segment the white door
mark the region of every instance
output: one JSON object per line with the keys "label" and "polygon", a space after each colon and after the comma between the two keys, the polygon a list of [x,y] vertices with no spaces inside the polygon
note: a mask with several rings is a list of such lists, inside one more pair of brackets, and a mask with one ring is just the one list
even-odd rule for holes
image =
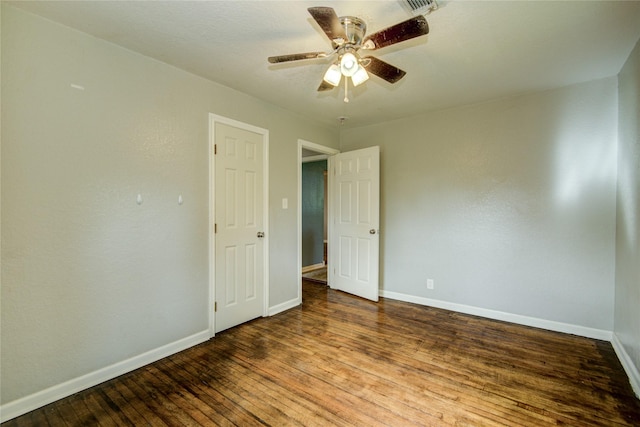
{"label": "white door", "polygon": [[332,230],[329,248],[330,257],[329,266],[331,274],[330,285],[334,288],[378,302],[379,292],[379,163],[380,155],[378,146],[339,154],[330,158],[330,179],[333,188],[330,208],[333,212]]}
{"label": "white door", "polygon": [[215,297],[216,304],[215,319],[215,332],[221,331],[265,314],[264,298],[265,294],[265,214],[264,201],[266,196],[264,188],[265,160],[263,135],[245,129],[222,123],[216,122],[214,126],[215,152]]}

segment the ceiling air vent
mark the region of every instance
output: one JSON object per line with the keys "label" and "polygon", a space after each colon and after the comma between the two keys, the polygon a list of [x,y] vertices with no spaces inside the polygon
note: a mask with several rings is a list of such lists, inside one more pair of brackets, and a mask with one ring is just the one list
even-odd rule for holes
{"label": "ceiling air vent", "polygon": [[438,8],[438,4],[437,4],[436,0],[402,0],[402,2],[412,13],[417,14],[425,14],[429,13]]}

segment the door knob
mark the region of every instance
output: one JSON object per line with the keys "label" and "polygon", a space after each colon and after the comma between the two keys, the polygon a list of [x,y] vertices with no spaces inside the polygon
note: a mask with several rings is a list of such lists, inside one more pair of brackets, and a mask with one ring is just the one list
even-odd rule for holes
{"label": "door knob", "polygon": [[260,238],[264,238],[265,234],[264,232],[257,232],[257,237]]}
{"label": "door knob", "polygon": [[370,228],[369,233],[373,235],[374,234],[376,234],[376,230],[375,229],[371,229]]}

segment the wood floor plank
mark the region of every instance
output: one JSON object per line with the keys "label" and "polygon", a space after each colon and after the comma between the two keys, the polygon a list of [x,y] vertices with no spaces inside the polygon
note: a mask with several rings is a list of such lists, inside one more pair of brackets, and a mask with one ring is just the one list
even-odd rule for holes
{"label": "wood floor plank", "polygon": [[[478,378],[485,378],[485,372],[479,371],[479,365],[473,366],[474,363],[473,360],[468,360],[465,364],[469,370],[468,374],[469,377]],[[350,329],[349,334],[353,334],[353,328],[357,328],[357,326],[350,325]],[[501,376],[508,377],[510,373],[506,372],[507,373],[500,374]],[[446,363],[447,365],[451,365],[451,358],[449,358]],[[331,332],[335,334],[339,332],[335,330]],[[360,351],[367,351],[363,347]],[[534,381],[539,377],[534,377]],[[346,338],[351,338],[347,336]],[[494,365],[494,369],[496,368]],[[505,380],[503,377],[503,381]]]}
{"label": "wood floor plank", "polygon": [[[107,392],[110,382],[106,383],[93,389],[95,395],[105,410],[107,410],[111,416],[115,421],[116,425],[123,426],[132,426],[134,425],[127,417],[123,410],[119,405],[121,403],[117,400],[113,401]],[[59,425],[57,420],[53,418],[49,418],[50,425],[55,426]],[[58,401],[51,405],[57,405]]]}
{"label": "wood floor plank", "polygon": [[115,409],[120,417],[121,422],[125,425],[137,426],[140,425],[147,425],[147,424],[141,414],[133,407],[132,403],[123,397],[117,389],[121,385],[116,381],[109,381],[100,389],[105,400],[110,403],[110,406]]}
{"label": "wood floor plank", "polygon": [[[374,385],[384,390],[387,397],[396,396],[397,400],[416,408],[422,403],[418,400],[427,393],[434,400],[428,409],[432,416],[440,417],[437,401],[442,401],[445,406],[451,403],[446,401],[459,401],[461,395],[466,393],[458,389],[450,390],[448,394],[434,394],[420,386],[424,381],[424,377],[417,370],[417,366],[412,363],[404,364],[408,361],[413,362],[413,359],[405,359],[395,358],[387,368],[381,371],[379,364],[379,356],[371,357],[362,352],[355,352],[343,361],[348,369],[341,371],[352,377],[347,381],[354,381],[360,376],[364,376],[376,378]],[[313,356],[327,367],[331,367],[332,361],[341,359],[340,349],[324,346],[322,354]],[[304,333],[295,340],[281,340],[281,342],[294,346],[305,346],[317,341],[317,337],[306,337],[309,333]],[[515,402],[509,401],[510,411],[513,411]],[[339,376],[342,372],[335,372],[333,376]],[[431,382],[433,382],[433,376],[430,376]],[[401,382],[395,379],[401,377]],[[277,335],[271,334],[277,339]]]}
{"label": "wood floor plank", "polygon": [[186,363],[178,363],[182,361],[180,353],[166,362],[170,365],[169,372],[173,375],[179,376],[184,381],[192,381],[192,386],[200,391],[200,397],[203,402],[215,411],[218,416],[215,421],[221,425],[240,425],[250,427],[264,425],[255,415],[236,404],[225,396],[216,388],[212,386],[212,382],[207,372],[209,366],[200,364],[197,353],[192,353],[189,357],[185,357]]}
{"label": "wood floor plank", "polygon": [[152,406],[157,415],[160,416],[165,423],[172,427],[189,426],[193,427],[198,425],[197,421],[190,416],[181,406],[177,405],[170,396],[173,390],[174,384],[157,376],[157,364],[152,364],[143,368],[140,372],[134,379],[137,386],[147,397],[143,401]]}
{"label": "wood floor plank", "polygon": [[[375,386],[371,384],[360,384],[360,379],[357,374],[349,375],[348,367],[335,364],[320,364],[317,362],[322,362],[322,358],[317,357],[315,361],[303,363],[302,359],[298,359],[295,354],[283,354],[278,358],[284,366],[293,366],[305,375],[319,379],[333,388],[336,393],[348,393],[356,397],[361,400],[359,405],[366,405],[375,406],[378,411],[384,409],[385,411],[382,417],[392,416],[394,420],[409,424],[414,417],[411,417],[413,408],[403,405],[399,402],[394,402],[382,394],[377,391]],[[420,419],[425,418],[428,414],[418,411]]]}
{"label": "wood floor plank", "polygon": [[[303,369],[308,375],[317,375],[313,370],[318,366],[317,370],[330,375],[332,385],[353,393],[352,384],[357,384],[362,377],[368,376],[372,378],[360,392],[362,396],[373,402],[378,401],[377,397],[385,396],[388,400],[391,396],[397,396],[406,391],[402,384],[391,381],[385,382],[385,375],[381,375],[377,370],[367,370],[366,368],[369,362],[364,354],[361,358],[348,358],[352,363],[342,359],[339,350],[331,346],[323,346],[319,352],[312,355]],[[304,348],[311,342],[300,336],[294,341],[283,341],[279,335],[274,334],[273,338],[279,341],[280,345],[292,347],[282,351],[287,355],[282,357],[283,363],[293,363],[301,355],[296,355],[295,347]],[[395,399],[397,404],[407,406],[402,408],[405,416],[415,409],[419,411],[419,417],[424,417],[428,415],[438,418],[442,417],[440,413],[430,408],[426,413],[415,406],[407,405],[408,400],[400,399]]]}
{"label": "wood floor plank", "polygon": [[[258,419],[262,423],[269,425],[277,424],[278,420],[287,419],[291,425],[302,425],[289,415],[281,405],[275,404],[271,396],[266,396],[261,394],[251,387],[243,376],[236,376],[232,370],[227,369],[228,365],[226,362],[221,368],[217,363],[213,363],[209,366],[204,366],[207,370],[207,380],[211,386],[222,391],[225,397],[232,401],[234,404],[243,408],[250,413],[260,414]],[[190,363],[194,364],[198,362],[192,359]]]}
{"label": "wood floor plank", "polygon": [[248,369],[237,364],[228,364],[225,368],[229,374],[241,381],[246,381],[249,388],[259,391],[260,395],[267,396],[273,401],[273,396],[277,396],[277,403],[285,407],[289,410],[293,411],[292,417],[305,426],[344,425],[348,425],[343,421],[329,413],[321,410],[323,409],[314,402],[302,399],[296,394],[274,381],[274,378],[264,375],[253,369]]}
{"label": "wood floor plank", "polygon": [[90,425],[99,426],[100,424],[95,414],[88,409],[81,394],[75,394],[66,399],[74,413],[74,421],[73,425]]}
{"label": "wood floor plank", "polygon": [[[295,423],[306,426],[321,425],[328,425],[328,420],[324,417],[320,418],[314,410],[307,402],[300,399],[294,394],[274,383],[271,378],[266,378],[261,376],[252,369],[245,369],[236,364],[230,364],[224,368],[226,374],[231,381],[242,382],[246,384],[248,390],[252,390],[254,396],[260,396],[266,403],[275,408],[285,417]],[[330,424],[336,425],[334,418]]]}
{"label": "wood floor plank", "polygon": [[12,421],[17,421],[16,425],[21,426],[36,426],[47,427],[52,425],[48,422],[44,408],[37,411],[33,411],[22,416]]}
{"label": "wood floor plank", "polygon": [[175,380],[175,377],[170,375],[166,366],[166,361],[163,360],[148,367],[149,374],[154,376],[155,379],[165,384],[161,392],[169,399],[173,402],[174,406],[181,412],[181,419],[185,425],[218,425],[219,423],[215,422],[215,411],[207,405],[203,403],[186,383]]}
{"label": "wood floor plank", "polygon": [[307,377],[301,372],[276,360],[269,364],[255,363],[250,356],[239,352],[230,357],[233,362],[248,369],[256,371],[271,378],[279,384],[282,384],[291,389],[303,399],[317,402],[321,404],[325,410],[329,411],[340,418],[344,418],[353,425],[370,425],[376,421],[369,414],[358,412],[350,412],[348,408],[358,407],[359,402],[355,396],[348,396],[345,400],[337,401],[334,399],[336,390],[330,388],[322,379],[311,377]]}
{"label": "wood floor plank", "polygon": [[[163,411],[164,407],[159,403],[158,399],[153,396],[139,386],[136,380],[144,378],[142,375],[125,375],[120,378],[118,382],[128,390],[127,395],[128,400],[144,418],[149,424],[155,427],[166,427],[172,425],[171,423],[167,424],[164,418],[160,415]],[[143,374],[140,370],[138,374]]]}
{"label": "wood floor plank", "polygon": [[[117,427],[118,425],[117,421],[115,420],[109,412],[104,409],[96,399],[96,393],[86,393],[82,392],[77,395],[81,398],[87,409],[96,419],[96,425],[102,427]],[[89,421],[86,425],[92,425]]]}
{"label": "wood floor plank", "polygon": [[475,426],[640,426],[640,404],[610,343],[476,317],[444,310],[385,299],[377,303],[332,290],[321,284],[304,282],[302,305],[277,315],[249,322],[221,333],[209,341],[2,424],[2,427],[39,426],[213,426],[380,426],[384,425]]}
{"label": "wood floor plank", "polygon": [[64,420],[65,424],[69,426],[73,426],[80,425],[79,421],[70,403],[71,399],[66,399],[58,405],[56,405],[57,412],[59,413],[60,417]]}
{"label": "wood floor plank", "polygon": [[[454,390],[455,394],[451,394],[447,395],[446,392],[442,397],[446,399],[458,399],[457,392],[458,394],[458,390]],[[400,366],[398,365],[402,362],[397,358],[392,360],[393,364],[392,367]],[[418,369],[418,366],[413,364],[409,363],[408,368],[413,370]],[[364,353],[371,350],[371,348],[366,349],[358,349],[358,353]],[[406,375],[406,374],[400,371],[398,372],[392,372],[391,375]],[[402,376],[402,381],[407,382],[407,376]],[[415,359],[405,359],[405,361],[413,362]],[[431,378],[433,378],[433,372],[429,372]],[[376,358],[382,357],[380,355],[376,355]],[[458,384],[457,380],[454,384]],[[440,387],[440,391],[442,391],[442,387]],[[363,363],[360,360],[359,363]],[[376,367],[376,364],[372,365]]]}
{"label": "wood floor plank", "polygon": [[[379,365],[379,356],[375,355],[370,361],[362,358],[355,359],[351,356],[345,360],[354,362],[348,366],[347,372],[355,372],[356,376],[360,374],[379,378],[376,382],[381,382],[388,381],[387,385],[389,390],[395,391],[409,385],[413,388],[406,390],[406,396],[418,396],[422,393],[430,393],[430,391],[420,390],[419,384],[424,383],[424,379],[418,370],[417,365],[411,364],[415,360],[410,358],[402,360],[397,358],[392,361],[391,368],[380,372]],[[451,389],[448,393],[442,394],[442,384],[439,385],[441,395],[431,394],[431,398],[442,400],[444,403],[448,400],[460,400],[460,394],[466,394],[466,390],[455,389]],[[329,359],[325,361],[325,366],[330,365],[331,361],[340,359],[340,354],[338,350],[333,352],[326,347],[323,352]],[[514,411],[514,406],[517,402],[508,401],[508,411]],[[298,339],[290,345],[306,345]],[[372,349],[370,348],[366,351],[358,351],[358,354],[364,355]],[[432,404],[429,409],[435,410],[436,406]],[[413,373],[416,373],[414,381],[411,377]],[[402,378],[400,382],[394,380],[396,378]],[[430,375],[431,383],[433,382],[433,375]],[[402,367],[408,360],[410,363]],[[307,340],[316,340],[315,337]],[[297,337],[300,339],[306,339],[303,337]],[[403,353],[402,349],[398,353]]]}

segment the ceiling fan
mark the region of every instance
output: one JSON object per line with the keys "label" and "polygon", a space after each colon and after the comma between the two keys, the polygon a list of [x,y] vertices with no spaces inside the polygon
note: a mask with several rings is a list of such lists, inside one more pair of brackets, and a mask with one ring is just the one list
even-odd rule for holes
{"label": "ceiling fan", "polygon": [[[273,64],[294,61],[329,57],[337,54],[337,58],[327,70],[321,83],[317,90],[324,91],[332,89],[340,84],[341,78],[345,75],[345,92],[348,87],[347,81],[350,76],[354,86],[358,86],[368,79],[371,73],[391,83],[395,83],[404,77],[406,72],[373,56],[361,56],[360,51],[372,51],[414,38],[428,34],[429,30],[427,22],[424,16],[417,16],[372,34],[365,37],[366,31],[366,24],[362,19],[351,16],[338,17],[334,9],[327,7],[312,7],[307,10],[331,41],[333,50],[329,52],[311,52],[268,57],[268,61]],[[344,102],[348,102],[346,92]]]}

